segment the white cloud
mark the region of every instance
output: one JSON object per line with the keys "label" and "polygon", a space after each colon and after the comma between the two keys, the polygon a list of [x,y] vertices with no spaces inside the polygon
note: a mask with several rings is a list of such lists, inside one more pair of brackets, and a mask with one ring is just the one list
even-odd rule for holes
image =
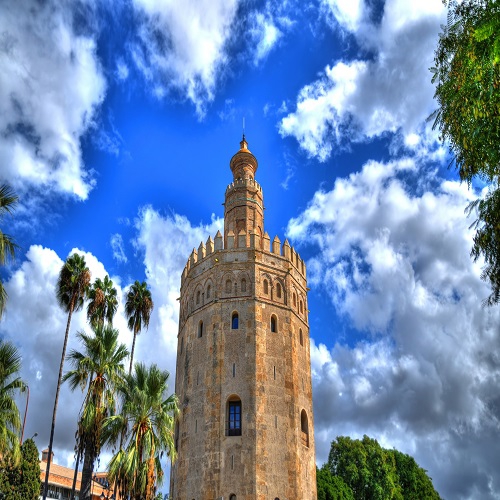
{"label": "white cloud", "polygon": [[0,75],[0,162],[2,166],[1,178],[9,182],[18,190],[27,189],[34,186],[71,194],[85,200],[93,184],[93,180],[84,167],[81,155],[80,138],[92,125],[96,110],[103,100],[105,92],[105,80],[96,55],[96,45],[93,37],[75,34],[70,2],[38,2],[28,0],[20,2],[10,2],[4,5],[0,19],[0,64],[2,68]]}
{"label": "white cloud", "polygon": [[340,25],[353,33],[362,53],[371,54],[370,58],[336,62],[327,66],[319,79],[303,88],[299,93],[295,110],[281,120],[279,129],[282,136],[294,136],[309,155],[324,161],[330,156],[333,148],[338,147],[345,141],[359,141],[383,135],[388,132],[394,133],[401,130],[404,136],[410,136],[416,132],[435,107],[433,100],[434,91],[428,69],[431,65],[440,24],[443,20],[445,8],[438,0],[416,3],[394,0],[385,3],[383,16],[379,25],[369,21],[368,7],[361,2],[349,3],[331,0],[327,4]]}
{"label": "white cloud", "polygon": [[199,116],[204,116],[206,103],[213,100],[216,83],[220,72],[227,62],[226,47],[235,19],[238,4],[237,0],[212,0],[176,2],[162,2],[155,0],[134,0],[134,5],[137,11],[143,17],[139,35],[143,43],[143,49],[136,48],[133,54],[135,62],[151,85],[153,91],[160,99],[170,87],[178,89],[195,105]]}
{"label": "white cloud", "polygon": [[255,44],[254,63],[257,66],[262,60],[266,58],[283,34],[276,25],[275,21],[270,13],[269,8],[267,13],[255,12],[250,16],[250,32],[254,46]]}
{"label": "white cloud", "polygon": [[130,71],[123,59],[119,59],[116,64],[116,69],[115,73],[116,77],[119,81],[124,81],[128,79]]}
{"label": "white cloud", "polygon": [[[500,409],[497,388],[500,376],[498,325],[500,320],[499,308],[483,309],[481,303],[488,294],[488,286],[480,280],[480,265],[470,260],[471,232],[463,211],[471,197],[465,186],[441,179],[423,165],[406,158],[386,164],[370,161],[358,172],[336,181],[332,191],[318,191],[305,211],[288,225],[288,236],[298,243],[314,245],[316,249],[308,267],[310,284],[329,296],[337,312],[361,337],[354,345],[336,344],[331,349],[313,342],[311,350],[317,451],[319,464],[326,460],[332,437],[345,434],[358,437],[367,434],[378,439],[385,446],[410,453],[436,480],[436,488],[446,498],[496,498],[500,487],[495,465],[500,458],[498,447],[489,447],[484,443],[497,440]],[[486,458],[481,448],[490,448]],[[477,476],[471,481],[471,468]]]}
{"label": "white cloud", "polygon": [[117,262],[122,263],[127,263],[128,259],[124,251],[123,244],[123,239],[120,233],[116,233],[111,236],[110,242],[112,249],[113,253],[113,257]]}
{"label": "white cloud", "polygon": [[351,32],[354,32],[358,30],[364,14],[363,6],[364,2],[363,0],[323,0],[322,5],[326,10],[328,15],[332,15],[336,22],[343,28]]}
{"label": "white cloud", "polygon": [[153,344],[142,340],[137,345],[137,353],[144,356],[150,356],[154,353],[161,353],[156,355],[168,368],[171,373],[175,373],[175,363],[177,351],[178,316],[179,309],[180,277],[192,249],[198,247],[201,241],[205,242],[210,235],[214,237],[218,229],[222,229],[222,221],[214,218],[210,225],[195,227],[184,217],[176,214],[169,216],[163,216],[151,207],[147,206],[142,209],[135,223],[138,234],[135,245],[144,253],[144,262],[147,281],[151,289],[156,311],[155,320],[150,325],[149,330],[156,339]]}

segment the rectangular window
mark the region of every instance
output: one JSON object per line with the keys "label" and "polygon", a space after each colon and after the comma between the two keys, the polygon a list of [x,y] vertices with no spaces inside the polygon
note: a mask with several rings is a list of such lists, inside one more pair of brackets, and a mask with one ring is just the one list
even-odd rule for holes
{"label": "rectangular window", "polygon": [[229,401],[228,430],[228,436],[241,436],[241,401]]}

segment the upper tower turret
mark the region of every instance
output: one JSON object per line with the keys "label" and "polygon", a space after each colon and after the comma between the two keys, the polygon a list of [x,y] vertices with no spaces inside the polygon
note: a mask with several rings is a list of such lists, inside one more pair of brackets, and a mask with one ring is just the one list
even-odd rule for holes
{"label": "upper tower turret", "polygon": [[236,242],[243,241],[247,247],[251,233],[255,234],[260,248],[264,231],[264,210],[262,189],[254,178],[258,165],[257,158],[249,151],[247,142],[243,134],[239,151],[230,159],[230,167],[233,174],[233,183],[229,185],[225,193],[224,234],[224,245],[226,249],[228,233],[233,232]]}
{"label": "upper tower turret", "polygon": [[230,161],[230,167],[232,171],[234,180],[249,178],[255,178],[255,173],[258,167],[258,163],[255,157],[248,149],[248,144],[244,134],[242,140],[240,143],[240,150],[234,155]]}

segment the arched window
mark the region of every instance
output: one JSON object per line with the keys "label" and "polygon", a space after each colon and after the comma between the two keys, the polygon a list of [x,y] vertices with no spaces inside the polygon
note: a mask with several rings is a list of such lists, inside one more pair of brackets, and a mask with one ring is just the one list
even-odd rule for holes
{"label": "arched window", "polygon": [[297,304],[296,303],[296,295],[294,291],[293,294],[293,305],[295,308]]}
{"label": "arched window", "polygon": [[198,338],[201,338],[203,335],[203,321],[200,321],[198,327]]}
{"label": "arched window", "polygon": [[241,292],[246,292],[246,280],[244,277],[241,281]]}
{"label": "arched window", "polygon": [[264,294],[266,294],[266,296],[269,292],[269,287],[267,279],[265,279],[263,285]]}
{"label": "arched window", "polygon": [[235,494],[231,494],[229,498],[229,500],[237,500],[237,498]]}
{"label": "arched window", "polygon": [[231,293],[231,281],[229,278],[226,282],[226,287],[225,289],[226,293]]}
{"label": "arched window", "polygon": [[197,291],[196,298],[196,304],[199,305],[200,303],[201,292],[199,291]]}
{"label": "arched window", "polygon": [[303,333],[301,328],[299,331],[299,337],[300,345],[303,346]]}
{"label": "arched window", "polygon": [[239,325],[239,317],[237,312],[233,312],[231,319],[231,329],[238,329]]}
{"label": "arched window", "polygon": [[241,401],[238,397],[234,396],[229,399],[227,403],[226,424],[226,436],[241,436],[242,426],[242,408]]}
{"label": "arched window", "polygon": [[304,408],[301,412],[301,436],[302,444],[307,447],[309,447],[309,440],[308,421],[307,414]]}
{"label": "arched window", "polygon": [[210,299],[211,293],[211,286],[209,285],[208,284],[207,289],[206,295],[207,299]]}
{"label": "arched window", "polygon": [[271,321],[270,325],[271,329],[271,332],[277,332],[277,319],[275,315],[272,315],[271,317]]}
{"label": "arched window", "polygon": [[280,284],[281,283],[277,283],[276,289],[277,297],[277,298],[281,298],[282,296],[282,288]]}

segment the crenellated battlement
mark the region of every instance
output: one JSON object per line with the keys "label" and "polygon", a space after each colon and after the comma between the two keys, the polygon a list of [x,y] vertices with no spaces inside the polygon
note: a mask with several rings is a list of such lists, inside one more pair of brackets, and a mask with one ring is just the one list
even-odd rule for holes
{"label": "crenellated battlement", "polygon": [[262,192],[262,188],[259,183],[252,178],[241,178],[237,179],[227,186],[226,191],[226,197],[228,193],[234,189],[242,188],[243,187],[249,189],[253,189]]}
{"label": "crenellated battlement", "polygon": [[220,252],[227,252],[247,250],[255,250],[261,252],[278,256],[288,261],[305,280],[306,277],[306,266],[304,261],[286,239],[282,245],[278,235],[271,241],[267,231],[262,238],[262,242],[258,234],[251,232],[249,239],[243,230],[237,236],[230,230],[227,236],[227,246],[224,247],[222,234],[218,231],[214,239],[210,236],[205,243],[201,242],[198,249],[193,249],[183,271],[181,279],[181,286],[190,271],[215,253]]}

